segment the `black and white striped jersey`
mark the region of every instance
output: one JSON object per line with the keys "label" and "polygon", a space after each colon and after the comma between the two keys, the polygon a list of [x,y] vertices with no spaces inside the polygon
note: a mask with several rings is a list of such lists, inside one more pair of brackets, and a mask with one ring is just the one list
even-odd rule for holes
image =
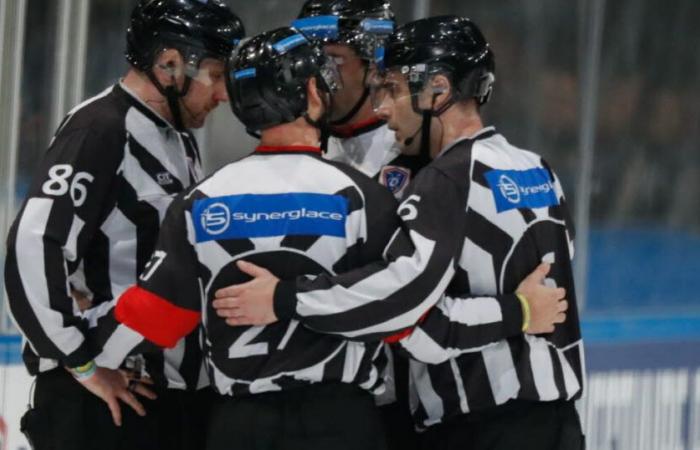
{"label": "black and white striped jersey", "polygon": [[[365,122],[333,128],[327,144],[326,158],[347,164],[375,180],[390,190],[397,200],[401,201],[410,182],[427,162],[423,158],[401,154],[401,149],[395,138],[395,134],[386,123],[378,118],[373,118]],[[398,360],[388,345],[385,350],[391,363],[387,365],[386,380],[386,391],[376,398],[377,404],[382,405],[394,402],[397,398],[397,390],[407,391],[407,370],[403,370],[407,365],[406,360]]]}
{"label": "black and white striped jersey", "polygon": [[[151,256],[165,212],[174,197],[201,177],[201,163],[195,139],[190,133],[179,133],[121,84],[117,84],[74,108],[64,119],[39,164],[28,195],[9,233],[5,281],[12,316],[26,340],[23,356],[30,373],[35,374],[63,365],[73,367],[83,364],[93,358],[90,336],[113,306],[114,299],[135,282]],[[197,336],[193,335],[180,342],[175,349],[148,361],[148,372],[161,381],[164,373],[171,387],[198,386],[202,363]],[[71,294],[71,289],[84,293],[90,300],[90,309],[81,311]]]}
{"label": "black and white striped jersey", "polygon": [[152,261],[140,278],[138,286],[126,292],[118,302],[114,316],[119,325],[122,345],[105,347],[105,352],[97,358],[98,364],[112,368],[145,339],[165,348],[202,322],[205,330],[204,348],[212,382],[220,393],[237,396],[290,389],[320,382],[340,382],[353,384],[374,393],[380,393],[384,386],[381,374],[386,363],[382,341],[366,343],[313,332],[295,320],[283,320],[267,326],[231,327],[215,314],[211,302],[217,289],[241,282],[249,278],[236,267],[236,261],[243,259],[265,267],[279,277],[289,278],[304,274],[334,274],[352,269],[379,258],[401,222],[395,215],[396,201],[386,189],[352,168],[322,159],[320,150],[307,147],[259,147],[255,153],[218,171],[173,203],[164,222]]}
{"label": "black and white striped jersey", "polygon": [[[373,340],[420,324],[400,345],[418,361],[411,361],[412,411],[417,424],[423,428],[457,415],[487,409],[516,398],[539,401],[575,398],[581,394],[583,382],[583,357],[571,267],[574,238],[562,189],[553,172],[538,155],[513,147],[490,127],[471,138],[456,141],[423,170],[410,185],[399,211],[409,236],[397,233],[386,251],[384,260],[335,277],[323,275],[311,280],[281,281],[275,292],[275,312],[279,318],[294,318],[313,330],[361,340]],[[522,308],[513,293],[520,281],[543,260],[553,264],[548,282],[565,287],[570,304],[567,321],[547,336],[522,336]]]}
{"label": "black and white striped jersey", "polygon": [[401,155],[401,150],[395,139],[395,133],[389,129],[385,122],[375,118],[369,121],[357,124],[334,128],[328,141],[326,157],[331,160],[345,163],[377,181],[388,188],[398,200],[401,200],[410,182],[425,164],[424,160],[416,156]]}

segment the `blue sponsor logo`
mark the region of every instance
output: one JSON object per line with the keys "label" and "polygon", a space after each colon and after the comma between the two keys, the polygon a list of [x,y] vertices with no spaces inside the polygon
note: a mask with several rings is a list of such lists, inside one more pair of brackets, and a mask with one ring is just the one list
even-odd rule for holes
{"label": "blue sponsor logo", "polygon": [[336,16],[315,16],[294,20],[291,25],[306,35],[307,35],[316,39],[325,39],[334,40],[338,38],[339,32],[339,18]]}
{"label": "blue sponsor logo", "polygon": [[295,48],[309,41],[301,34],[296,34],[285,38],[274,44],[272,46],[278,53],[283,54],[294,48]]}
{"label": "blue sponsor logo", "polygon": [[394,21],[377,19],[366,19],[361,22],[361,26],[363,30],[369,33],[384,35],[389,35],[393,33],[394,29]]}
{"label": "blue sponsor logo", "polygon": [[537,168],[522,171],[514,170],[494,170],[487,172],[485,176],[494,196],[498,213],[514,209],[533,209],[559,205],[559,201],[548,171],[543,168]]}
{"label": "blue sponsor logo", "polygon": [[234,79],[237,80],[256,77],[256,69],[254,68],[247,68],[249,69],[245,69],[234,72]]}
{"label": "blue sponsor logo", "polygon": [[192,213],[197,243],[215,240],[268,237],[294,235],[330,236],[346,237],[345,224],[348,213],[348,203],[346,198],[338,195],[331,195],[304,193],[291,193],[293,194],[238,195],[198,200],[194,202]]}

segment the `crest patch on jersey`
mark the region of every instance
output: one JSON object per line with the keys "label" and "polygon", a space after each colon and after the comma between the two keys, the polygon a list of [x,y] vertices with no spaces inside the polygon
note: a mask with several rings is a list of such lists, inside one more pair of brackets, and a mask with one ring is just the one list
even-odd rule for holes
{"label": "crest patch on jersey", "polygon": [[560,205],[549,171],[541,167],[527,170],[492,170],[486,173],[485,176],[493,194],[498,213],[514,209],[533,209]]}
{"label": "crest patch on jersey", "polygon": [[192,210],[192,215],[197,243],[218,240],[298,235],[346,237],[345,224],[349,208],[347,200],[344,196],[308,193],[287,193],[289,194],[241,195],[209,198],[195,201]]}
{"label": "crest patch on jersey", "polygon": [[411,170],[403,167],[395,166],[386,166],[381,169],[379,180],[380,184],[387,186],[390,191],[396,196],[402,194],[408,184],[409,184],[411,176]]}

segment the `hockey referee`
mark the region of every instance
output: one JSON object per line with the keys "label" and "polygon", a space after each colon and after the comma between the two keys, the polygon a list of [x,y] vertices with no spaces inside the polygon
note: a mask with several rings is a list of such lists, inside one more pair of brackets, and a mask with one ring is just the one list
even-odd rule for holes
{"label": "hockey referee", "polygon": [[[407,328],[419,322],[428,305],[438,304],[415,330],[406,332],[400,344],[416,359],[410,363],[412,411],[417,428],[424,429],[424,449],[579,449],[584,446],[580,423],[573,402],[581,395],[583,384],[583,354],[572,279],[573,233],[561,185],[548,164],[538,155],[512,146],[491,127],[483,127],[479,109],[489,100],[495,76],[493,52],[476,26],[466,18],[443,16],[416,21],[399,28],[387,43],[385,56],[386,72],[376,85],[375,98],[378,111],[403,143],[416,135],[434,159],[411,184],[399,211],[413,246],[394,239],[384,260],[346,274],[278,282],[270,273],[241,263],[241,267],[257,276],[256,280],[217,292],[217,304],[229,324],[264,324],[293,318],[315,331],[369,341]],[[552,264],[545,284],[566,288],[571,308],[563,300],[554,312],[557,328],[533,326],[528,319],[533,306],[522,289],[511,295],[521,278],[543,261]]]}
{"label": "hockey referee", "polygon": [[[205,377],[198,333],[187,336],[172,350],[150,354],[144,366],[144,357],[136,354],[129,362],[131,381],[121,372],[96,369],[91,336],[108,325],[104,322],[117,297],[136,281],[154,249],[163,215],[175,196],[203,177],[198,146],[190,129],[202,127],[209,113],[227,98],[224,79],[225,60],[244,33],[241,21],[220,0],[140,0],[133,9],[126,39],[129,70],[119,82],[74,108],[63,120],[38,166],[27,197],[9,233],[5,278],[11,315],[25,339],[23,358],[29,373],[37,378],[32,407],[24,416],[21,426],[35,450],[158,450],[200,450],[207,407],[216,396]],[[141,418],[129,408],[121,416],[88,392],[74,379],[83,380],[96,370],[117,380],[119,395],[141,414],[145,413],[134,394],[148,394],[140,380],[153,379],[158,398],[143,399],[148,414]]]}

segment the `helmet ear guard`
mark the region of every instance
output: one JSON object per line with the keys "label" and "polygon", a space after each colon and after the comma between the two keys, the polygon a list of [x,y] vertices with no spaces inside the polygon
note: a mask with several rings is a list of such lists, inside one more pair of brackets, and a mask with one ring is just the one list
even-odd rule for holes
{"label": "helmet ear guard", "polygon": [[495,77],[494,73],[489,71],[483,74],[477,79],[477,83],[475,87],[473,97],[477,98],[477,101],[480,106],[486,104],[490,100],[493,90],[493,86],[495,82]]}

